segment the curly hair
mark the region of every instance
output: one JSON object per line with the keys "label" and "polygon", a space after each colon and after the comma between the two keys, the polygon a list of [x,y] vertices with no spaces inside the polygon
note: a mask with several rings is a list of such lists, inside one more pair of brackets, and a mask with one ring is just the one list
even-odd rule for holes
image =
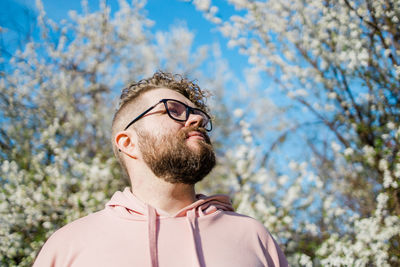
{"label": "curly hair", "polygon": [[111,140],[114,153],[124,171],[127,173],[127,169],[123,160],[114,141],[116,134],[123,129],[131,118],[132,110],[137,110],[143,107],[138,103],[140,98],[144,93],[154,89],[165,88],[173,90],[181,94],[187,98],[199,108],[207,112],[209,110],[205,102],[210,93],[206,90],[202,90],[196,83],[179,74],[173,74],[160,71],[157,71],[152,77],[135,82],[130,83],[127,87],[123,89],[120,98],[120,102],[112,122],[112,135]]}
{"label": "curly hair", "polygon": [[203,110],[208,111],[205,101],[209,93],[205,90],[203,90],[193,81],[191,81],[179,74],[174,74],[158,71],[152,77],[135,82],[130,83],[127,87],[123,89],[120,98],[119,110],[125,105],[145,92],[152,89],[161,88],[166,88],[174,90],[178,92],[187,98],[199,108]]}

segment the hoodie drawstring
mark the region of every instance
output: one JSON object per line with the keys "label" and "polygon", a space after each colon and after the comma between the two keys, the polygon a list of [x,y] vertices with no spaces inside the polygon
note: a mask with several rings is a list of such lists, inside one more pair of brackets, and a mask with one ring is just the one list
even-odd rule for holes
{"label": "hoodie drawstring", "polygon": [[195,255],[194,253],[193,262],[193,267],[199,267],[201,266],[199,257],[199,253],[197,245],[197,238],[195,232],[195,227],[196,213],[195,209],[193,209],[186,212],[186,219],[188,224],[191,235],[193,239],[193,248]]}
{"label": "hoodie drawstring", "polygon": [[136,220],[142,222],[147,219],[147,233],[151,267],[159,267],[158,250],[158,245],[159,225],[162,221],[162,216],[170,218],[177,218],[186,217],[186,223],[190,231],[192,247],[192,261],[194,267],[205,266],[205,262],[201,242],[201,238],[199,230],[199,222],[198,218],[217,212],[218,210],[227,211],[234,211],[228,196],[218,195],[207,197],[203,195],[196,195],[197,200],[193,203],[183,208],[171,217],[169,214],[165,213],[159,217],[157,210],[139,199],[134,195],[128,186],[123,192],[119,191],[115,193],[110,201],[106,205],[108,211],[112,214],[128,220],[132,220],[133,226]]}
{"label": "hoodie drawstring", "polygon": [[[151,262],[151,267],[158,267],[158,262],[157,239],[157,217],[156,210],[148,204],[148,234],[149,246]],[[197,239],[195,231],[196,225],[195,227],[196,213],[195,209],[187,211],[186,215],[186,219],[187,223],[192,239],[194,255],[193,256],[193,267],[201,267],[199,256],[199,249],[197,246]]]}
{"label": "hoodie drawstring", "polygon": [[154,208],[149,205],[148,206],[148,233],[149,245],[151,262],[151,266],[154,267],[158,267],[158,260],[157,241],[157,235],[156,222],[157,218],[156,211]]}

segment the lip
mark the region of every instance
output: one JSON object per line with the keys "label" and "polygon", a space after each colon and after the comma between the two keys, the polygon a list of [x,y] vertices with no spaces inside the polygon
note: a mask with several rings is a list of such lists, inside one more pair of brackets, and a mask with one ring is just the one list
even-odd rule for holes
{"label": "lip", "polygon": [[205,140],[205,138],[203,134],[197,131],[191,131],[193,132],[189,132],[187,136],[188,140],[190,137],[190,139],[194,138],[192,139],[198,139]]}

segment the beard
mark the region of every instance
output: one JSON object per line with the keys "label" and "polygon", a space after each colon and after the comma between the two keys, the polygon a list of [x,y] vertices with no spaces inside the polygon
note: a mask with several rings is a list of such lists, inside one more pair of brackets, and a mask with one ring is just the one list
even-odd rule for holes
{"label": "beard", "polygon": [[[139,146],[144,161],[156,176],[165,181],[171,183],[194,184],[202,180],[214,167],[216,163],[216,159],[214,151],[209,138],[204,129],[196,127],[191,127],[187,128],[182,128],[178,133],[168,134],[161,137],[157,137],[148,132],[138,130]],[[203,134],[204,140],[196,140],[196,147],[187,144],[188,132],[197,131]]]}

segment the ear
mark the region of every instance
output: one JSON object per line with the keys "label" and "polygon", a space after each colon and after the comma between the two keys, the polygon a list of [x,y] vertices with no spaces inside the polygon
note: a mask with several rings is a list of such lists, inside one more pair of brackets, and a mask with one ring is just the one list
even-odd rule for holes
{"label": "ear", "polygon": [[120,151],[120,153],[123,153],[132,158],[136,159],[138,155],[137,142],[137,135],[132,131],[122,131],[117,133],[114,140],[117,147]]}

